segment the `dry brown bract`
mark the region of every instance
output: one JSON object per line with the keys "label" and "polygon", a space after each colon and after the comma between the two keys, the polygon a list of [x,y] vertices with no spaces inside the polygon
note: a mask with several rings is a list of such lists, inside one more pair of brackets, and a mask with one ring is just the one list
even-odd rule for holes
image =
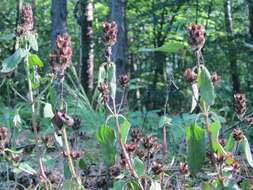
{"label": "dry brown bract", "polygon": [[204,45],[205,41],[204,33],[203,29],[204,30],[202,26],[201,25],[193,24],[195,23],[192,24],[187,28],[188,32],[188,41],[189,45],[193,48],[192,49],[197,51],[202,49]]}

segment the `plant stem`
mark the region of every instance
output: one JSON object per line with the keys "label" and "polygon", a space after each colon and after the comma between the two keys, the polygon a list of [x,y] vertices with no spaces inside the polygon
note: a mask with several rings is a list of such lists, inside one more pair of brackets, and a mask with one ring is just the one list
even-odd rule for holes
{"label": "plant stem", "polygon": [[218,172],[218,168],[217,167],[215,158],[213,150],[212,140],[211,133],[209,129],[209,124],[208,119],[209,115],[208,117],[209,114],[208,111],[205,110],[204,114],[205,122],[205,127],[208,135],[208,139],[210,147],[211,160],[213,167],[214,171],[217,172]]}
{"label": "plant stem", "polygon": [[[120,128],[121,128],[119,123],[118,114],[113,114],[115,115],[116,125],[118,136],[118,140],[121,147],[122,151],[130,172],[132,176],[136,178],[138,181],[139,187],[140,185],[141,190],[145,190],[144,189],[135,170],[132,164],[131,159],[122,141],[121,132]],[[113,98],[114,113],[117,113],[116,108],[115,100]]]}
{"label": "plant stem", "polygon": [[63,138],[62,136],[65,146],[67,155],[68,165],[73,178],[75,178],[78,183],[80,184],[80,181],[76,173],[74,166],[73,161],[70,154],[71,154],[70,150],[70,146],[69,146],[67,134],[66,130],[66,126],[63,126],[62,130],[63,136]]}

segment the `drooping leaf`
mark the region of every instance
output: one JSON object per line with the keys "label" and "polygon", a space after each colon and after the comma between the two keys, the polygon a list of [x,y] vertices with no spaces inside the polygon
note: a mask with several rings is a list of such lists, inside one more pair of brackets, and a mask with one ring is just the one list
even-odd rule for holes
{"label": "drooping leaf", "polygon": [[135,157],[133,161],[133,165],[135,169],[138,176],[142,176],[144,174],[145,168],[143,161],[141,160],[137,157]]}
{"label": "drooping leaf", "polygon": [[103,124],[100,128],[96,136],[97,139],[100,145],[102,154],[104,156],[105,164],[108,166],[110,166],[114,164],[115,163],[116,149],[116,139],[114,131],[110,127],[105,124]]}
{"label": "drooping leaf", "polygon": [[65,181],[60,189],[61,190],[85,190],[85,188],[81,185],[78,184],[75,180],[71,179]]}
{"label": "drooping leaf", "polygon": [[209,72],[206,67],[202,65],[200,72],[198,74],[198,79],[199,92],[202,99],[206,104],[211,105],[214,103],[215,97],[214,86],[211,80],[211,77]]}
{"label": "drooping leaf", "polygon": [[28,60],[29,58],[29,64],[34,66],[43,67],[43,64],[40,58],[35,54],[30,54]]}
{"label": "drooping leaf", "polygon": [[46,103],[44,107],[44,111],[43,109],[44,114],[44,118],[48,118],[52,119],[54,116],[54,114],[52,110],[52,105],[50,103]]}
{"label": "drooping leaf", "polygon": [[246,137],[244,136],[243,140],[241,142],[243,146],[244,150],[244,152],[246,159],[247,160],[249,165],[253,168],[253,160],[251,152],[249,143]]}
{"label": "drooping leaf", "polygon": [[122,124],[120,125],[120,129],[122,141],[123,145],[124,144],[126,143],[130,128],[131,127],[129,122],[126,120],[124,120]]}
{"label": "drooping leaf", "polygon": [[219,155],[223,155],[227,153],[225,151],[224,149],[221,145],[218,140],[219,135],[219,131],[221,127],[221,125],[219,121],[218,120],[214,122],[210,125],[210,130],[211,134],[212,142],[213,151]]}
{"label": "drooping leaf", "polygon": [[37,40],[35,34],[31,32],[27,32],[26,36],[30,46],[33,50],[38,51],[38,45]]}
{"label": "drooping leaf", "polygon": [[191,126],[186,128],[186,135],[188,152],[187,153],[187,158],[189,169],[192,175],[196,175],[201,169],[204,163],[206,152],[205,132],[202,128],[197,125],[198,124],[193,123]]}
{"label": "drooping leaf", "polygon": [[162,190],[161,185],[159,182],[152,180],[150,190]]}
{"label": "drooping leaf", "polygon": [[4,59],[3,63],[2,64],[2,68],[1,72],[4,73],[8,73],[14,70],[22,60],[27,54],[28,52],[25,50],[20,48],[16,50],[15,53],[8,57],[9,58]]}
{"label": "drooping leaf", "polygon": [[196,107],[198,103],[199,97],[199,92],[198,87],[196,83],[193,83],[192,86],[192,99],[191,112],[193,112]]}

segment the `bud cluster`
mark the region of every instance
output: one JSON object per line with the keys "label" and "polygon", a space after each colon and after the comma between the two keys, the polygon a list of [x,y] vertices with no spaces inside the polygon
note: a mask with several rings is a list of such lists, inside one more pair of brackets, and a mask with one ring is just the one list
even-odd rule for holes
{"label": "bud cluster", "polygon": [[75,159],[79,159],[83,154],[83,151],[71,151],[69,154],[65,151],[64,151],[61,153],[65,156],[63,157],[68,157],[70,155],[72,159],[77,160]]}
{"label": "bud cluster", "polygon": [[158,161],[153,161],[152,164],[152,171],[153,171],[155,175],[157,175],[161,174],[164,170],[164,168],[162,164]]}
{"label": "bud cluster", "polygon": [[188,32],[188,41],[189,45],[193,48],[191,49],[198,51],[202,49],[204,45],[205,41],[204,33],[203,28],[201,25],[199,25],[192,23],[194,24],[192,24],[187,28]]}
{"label": "bud cluster", "polygon": [[192,83],[196,82],[197,78],[197,74],[191,69],[189,68],[185,70],[184,75],[185,79],[190,83]]}
{"label": "bud cluster", "polygon": [[234,103],[235,111],[238,117],[239,118],[243,118],[246,112],[247,108],[247,102],[245,94],[237,93],[238,94],[234,94]]}
{"label": "bud cluster", "polygon": [[221,78],[215,71],[211,76],[211,80],[215,86],[216,85],[219,83],[219,82]]}
{"label": "bud cluster", "polygon": [[181,162],[179,168],[180,173],[183,175],[189,174],[188,173],[188,167],[187,163]]}
{"label": "bud cluster", "polygon": [[54,51],[49,55],[50,63],[52,67],[53,72],[62,75],[64,75],[64,70],[65,72],[66,68],[70,66],[72,57],[72,48],[70,47],[71,43],[71,39],[69,35],[66,33],[62,35],[58,35],[56,39],[56,47]]}

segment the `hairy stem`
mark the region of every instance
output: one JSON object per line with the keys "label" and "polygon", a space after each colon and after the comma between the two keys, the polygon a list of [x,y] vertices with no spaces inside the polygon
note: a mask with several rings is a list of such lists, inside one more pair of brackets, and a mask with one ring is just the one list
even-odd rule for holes
{"label": "hairy stem", "polygon": [[66,126],[63,126],[62,131],[63,135],[62,137],[65,145],[67,156],[68,165],[73,178],[75,178],[78,183],[80,184],[80,181],[76,173],[74,166],[73,161],[71,157],[70,147],[68,142],[68,138],[66,128]]}
{"label": "hairy stem", "polygon": [[211,133],[209,127],[208,116],[209,118],[208,114],[209,115],[208,111],[206,111],[204,112],[205,126],[208,136],[208,139],[210,147],[211,160],[213,167],[214,171],[217,172],[218,172],[218,170],[214,154],[213,149],[212,140]]}

